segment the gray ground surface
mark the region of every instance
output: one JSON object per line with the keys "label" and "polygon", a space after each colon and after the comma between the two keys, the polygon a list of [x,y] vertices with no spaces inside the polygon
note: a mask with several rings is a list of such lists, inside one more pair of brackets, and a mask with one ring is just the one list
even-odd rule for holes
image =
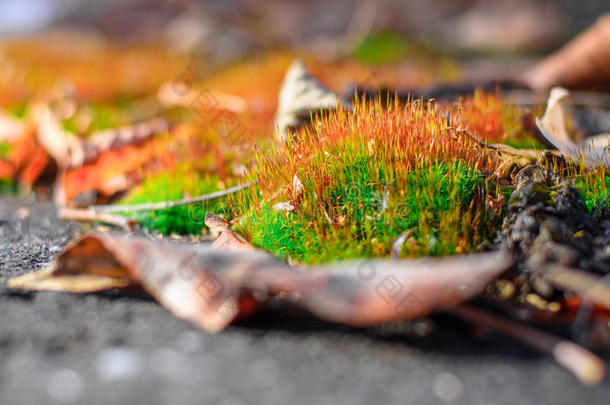
{"label": "gray ground surface", "polygon": [[[216,335],[209,335],[174,317],[144,294],[111,292],[104,294],[27,293],[7,290],[4,284],[9,277],[33,270],[49,262],[79,229],[73,224],[58,220],[50,204],[0,198],[0,403],[4,405],[72,403],[77,404],[343,404],[426,404],[443,403],[466,404],[607,404],[610,397],[610,379],[595,389],[585,388],[549,358],[512,341],[493,334],[482,340],[473,339],[468,326],[447,316],[439,316],[425,324],[353,330],[319,322],[302,315],[295,317],[288,311],[265,313]],[[17,220],[16,209],[22,206],[30,208],[29,217]],[[426,337],[416,334],[426,325],[431,331]]]}

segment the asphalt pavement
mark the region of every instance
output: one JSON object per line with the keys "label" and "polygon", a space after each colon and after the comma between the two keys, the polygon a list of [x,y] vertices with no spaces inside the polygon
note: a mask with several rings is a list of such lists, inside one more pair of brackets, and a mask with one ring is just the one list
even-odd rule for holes
{"label": "asphalt pavement", "polygon": [[321,322],[293,309],[281,307],[265,312],[215,335],[206,333],[173,316],[144,293],[112,291],[89,295],[49,292],[27,292],[10,290],[5,287],[8,278],[46,266],[81,230],[77,224],[58,219],[52,204],[19,198],[0,197],[0,405],[33,404],[215,404],[230,405],[253,404],[549,404],[608,404],[610,400],[610,377],[595,389],[585,387],[547,356],[498,334],[474,335],[471,326],[445,314],[417,322],[392,324],[374,328],[354,329]]}

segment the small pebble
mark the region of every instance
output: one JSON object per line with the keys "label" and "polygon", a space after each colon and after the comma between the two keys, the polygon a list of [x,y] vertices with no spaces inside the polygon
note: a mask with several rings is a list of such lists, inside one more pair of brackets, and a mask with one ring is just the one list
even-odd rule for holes
{"label": "small pebble", "polygon": [[98,373],[101,379],[107,381],[111,381],[138,376],[142,368],[142,363],[140,354],[135,350],[124,347],[112,347],[104,350],[97,355],[96,364]]}
{"label": "small pebble", "polygon": [[448,402],[453,401],[459,398],[463,391],[463,384],[459,378],[453,374],[448,372],[444,372],[437,375],[435,379],[433,387],[436,397],[443,401]]}
{"label": "small pebble", "polygon": [[67,368],[62,368],[52,372],[47,380],[46,386],[46,390],[50,398],[57,402],[66,403],[75,403],[81,398],[84,388],[84,384],[82,379],[74,370]]}

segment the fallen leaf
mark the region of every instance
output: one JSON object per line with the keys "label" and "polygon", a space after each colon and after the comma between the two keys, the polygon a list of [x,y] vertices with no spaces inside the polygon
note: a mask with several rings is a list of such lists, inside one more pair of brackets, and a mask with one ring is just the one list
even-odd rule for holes
{"label": "fallen leaf", "polygon": [[240,235],[236,233],[231,229],[231,225],[224,219],[208,211],[205,216],[205,223],[212,233],[214,233],[218,235],[216,240],[211,245],[212,248],[233,251],[250,251],[254,250],[254,247]]}
{"label": "fallen leaf", "polygon": [[338,95],[323,85],[314,77],[310,75],[303,61],[298,59],[292,63],[287,71],[279,93],[278,106],[275,118],[275,127],[278,132],[279,139],[283,142],[290,138],[290,131],[309,121],[312,114],[325,110],[334,109],[340,105],[346,108],[351,108],[351,104],[342,100]]}
{"label": "fallen leaf", "polygon": [[20,276],[9,281],[9,287],[36,290],[46,289],[77,292],[89,292],[111,288],[139,286],[148,292],[175,315],[189,321],[210,332],[220,331],[238,317],[244,316],[255,310],[272,296],[290,297],[291,301],[324,320],[358,326],[362,326],[395,320],[416,318],[434,311],[452,307],[476,295],[492,280],[513,264],[513,258],[505,253],[497,252],[437,259],[391,260],[382,259],[354,261],[305,269],[294,268],[266,252],[257,250],[241,251],[218,249],[207,246],[163,240],[159,241],[130,235],[93,234],[84,237],[74,243],[61,254],[53,267]]}
{"label": "fallen leaf", "polygon": [[295,200],[299,200],[303,195],[304,189],[304,187],[302,183],[298,177],[296,173],[294,174],[292,181],[292,191],[293,197]]}
{"label": "fallen leaf", "polygon": [[400,253],[405,242],[415,231],[416,230],[415,228],[411,228],[400,234],[399,237],[394,240],[392,244],[392,249],[391,254],[393,259],[399,259],[400,257]]}
{"label": "fallen leaf", "polygon": [[53,159],[61,169],[69,167],[80,167],[84,161],[85,155],[83,143],[79,138],[63,129],[60,123],[47,104],[40,103],[32,106],[32,119],[36,127],[37,136],[36,137],[37,141]]}
{"label": "fallen leaf", "polygon": [[539,119],[540,122],[539,126],[542,125],[546,131],[552,133],[552,140],[547,138],[545,133],[543,131],[543,134],[548,141],[554,146],[561,150],[575,148],[575,144],[568,134],[567,131],[562,102],[566,100],[570,93],[565,88],[559,87],[555,87],[550,91],[545,112],[542,118]]}
{"label": "fallen leaf", "polygon": [[119,150],[123,147],[140,143],[155,135],[167,132],[171,129],[170,124],[164,119],[158,118],[154,118],[149,120],[118,128],[107,129],[94,132],[84,141],[82,146],[84,152],[83,161],[78,163],[77,168],[98,158],[102,153],[113,150]]}
{"label": "fallen leaf", "polygon": [[36,139],[35,132],[31,126],[26,126],[24,132],[11,145],[11,149],[9,155],[4,159],[0,161],[0,178],[7,179],[16,179],[21,186],[27,189],[32,187],[46,169],[49,162],[49,157],[43,148],[37,144]]}
{"label": "fallen leaf", "polygon": [[[588,167],[610,166],[610,150],[607,140],[609,139],[607,135],[597,136],[592,139],[588,139],[578,145],[571,139],[567,131],[565,120],[565,115],[563,109],[563,103],[570,93],[565,89],[560,87],[556,87],[551,90],[547,104],[547,108],[542,118],[536,118],[536,124],[545,139],[554,146],[566,156],[574,161],[578,161],[582,158]],[[602,144],[604,139],[606,139],[606,145]]]}
{"label": "fallen leaf", "polygon": [[585,89],[606,90],[610,89],[610,48],[608,44],[610,40],[610,14],[603,14],[594,25],[586,30],[553,54],[525,73],[525,82],[533,89],[547,90],[556,86],[562,86],[574,89]]}

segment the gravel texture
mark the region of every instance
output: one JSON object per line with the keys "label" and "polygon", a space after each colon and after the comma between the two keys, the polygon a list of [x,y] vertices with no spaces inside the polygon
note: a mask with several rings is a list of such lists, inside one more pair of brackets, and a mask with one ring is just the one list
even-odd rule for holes
{"label": "gravel texture", "polygon": [[3,197],[0,201],[0,403],[4,405],[25,404],[232,404],[434,404],[607,404],[610,397],[610,378],[595,388],[586,388],[550,358],[502,336],[488,333],[483,339],[473,337],[471,327],[448,316],[440,316],[413,324],[399,324],[360,330],[322,323],[289,309],[266,312],[216,335],[207,334],[174,317],[144,294],[111,292],[85,295],[46,292],[32,293],[8,290],[5,286],[7,278],[47,265],[78,231],[76,224],[58,220],[51,204]]}

